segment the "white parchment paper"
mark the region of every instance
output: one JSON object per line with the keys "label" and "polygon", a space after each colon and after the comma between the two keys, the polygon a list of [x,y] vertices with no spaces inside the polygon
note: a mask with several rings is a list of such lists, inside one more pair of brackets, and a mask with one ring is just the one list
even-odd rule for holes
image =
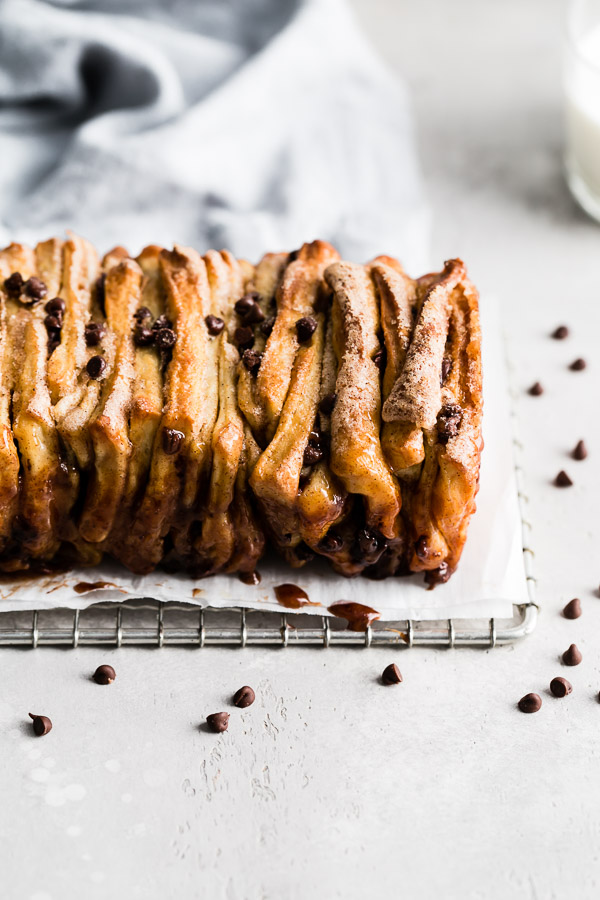
{"label": "white parchment paper", "polygon": [[[158,600],[184,602],[219,608],[238,606],[282,612],[282,608],[275,599],[273,588],[284,582],[292,582],[303,588],[315,605],[304,607],[301,612],[323,615],[331,604],[341,600],[363,603],[380,611],[382,620],[494,617],[512,617],[512,604],[528,601],[522,550],[521,528],[514,468],[509,393],[497,304],[487,298],[482,304],[482,315],[485,409],[481,485],[477,502],[478,509],[471,522],[468,539],[459,568],[449,582],[427,591],[421,576],[373,581],[363,578],[347,579],[330,572],[324,564],[313,564],[296,571],[278,560],[263,561],[260,566],[261,584],[247,587],[235,576],[219,575],[200,580],[158,572],[142,577],[135,576],[116,564],[106,563],[96,568],[77,569],[68,573],[27,579],[22,578],[0,584],[0,611],[25,609],[82,608],[101,601],[122,602],[128,598],[150,597]],[[114,586],[79,594],[73,589],[80,583],[109,582]]]}

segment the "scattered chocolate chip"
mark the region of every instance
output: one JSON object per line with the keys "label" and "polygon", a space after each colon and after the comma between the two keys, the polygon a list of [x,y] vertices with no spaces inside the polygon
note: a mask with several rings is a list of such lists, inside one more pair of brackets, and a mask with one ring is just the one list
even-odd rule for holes
{"label": "scattered chocolate chip", "polygon": [[61,331],[62,323],[61,319],[58,317],[50,314],[45,316],[44,320],[44,324],[46,329],[48,333],[58,333]]}
{"label": "scattered chocolate chip", "polygon": [[318,444],[309,442],[304,450],[303,461],[303,466],[312,466],[319,462],[323,457],[323,448]]}
{"label": "scattered chocolate chip", "polygon": [[329,531],[321,540],[318,545],[318,549],[325,553],[334,553],[338,552],[343,548],[344,542],[340,536]]}
{"label": "scattered chocolate chip", "polygon": [[554,480],[555,486],[560,487],[568,487],[573,485],[572,481],[568,474],[562,469],[557,475]]}
{"label": "scattered chocolate chip", "polygon": [[66,308],[66,303],[61,297],[55,297],[46,302],[44,309],[46,312],[52,315],[61,314],[59,315],[64,315]]}
{"label": "scattered chocolate chip", "polygon": [[563,610],[564,617],[571,620],[579,618],[582,614],[581,602],[578,598],[574,598],[566,604]]}
{"label": "scattered chocolate chip", "polygon": [[243,352],[242,359],[243,363],[246,368],[252,375],[256,375],[259,371],[263,356],[262,353],[249,349],[248,349]]}
{"label": "scattered chocolate chip", "polygon": [[213,732],[218,733],[225,732],[228,728],[228,724],[230,716],[228,712],[220,712],[208,715],[206,721],[208,726]]}
{"label": "scattered chocolate chip", "polygon": [[224,327],[224,323],[223,319],[213,315],[206,316],[205,321],[208,331],[211,336],[217,336],[222,332]]}
{"label": "scattered chocolate chip", "polygon": [[569,366],[570,371],[583,371],[586,367],[586,361],[582,358],[576,358]]}
{"label": "scattered chocolate chip", "polygon": [[104,323],[100,322],[90,322],[85,327],[85,341],[87,346],[98,346],[106,334],[106,327]]}
{"label": "scattered chocolate chip", "polygon": [[116,673],[113,667],[107,664],[105,664],[98,667],[93,674],[93,680],[100,685],[105,685],[112,684],[116,678]]}
{"label": "scattered chocolate chip", "polygon": [[243,686],[233,695],[233,703],[236,707],[244,709],[253,704],[255,700],[255,692],[250,686]]}
{"label": "scattered chocolate chip", "polygon": [[582,659],[582,655],[581,653],[575,644],[571,644],[569,648],[563,653],[562,658],[563,663],[568,666],[575,666],[581,663]]}
{"label": "scattered chocolate chip", "polygon": [[135,345],[139,347],[144,347],[152,345],[155,339],[155,332],[147,328],[140,324],[139,324],[134,328],[133,337]]}
{"label": "scattered chocolate chip", "polygon": [[100,356],[93,356],[87,361],[86,370],[91,379],[99,379],[106,369],[107,365],[105,360]]}
{"label": "scattered chocolate chip", "polygon": [[256,301],[260,296],[254,291],[243,296],[237,300],[234,306],[235,312],[241,317],[245,317],[252,308],[256,305]]}
{"label": "scattered chocolate chip", "polygon": [[442,361],[441,374],[440,382],[443,386],[450,372],[452,367],[452,362],[450,358],[444,357]]}
{"label": "scattered chocolate chip", "polygon": [[33,302],[37,302],[41,300],[46,296],[48,292],[46,284],[39,278],[33,276],[28,279],[23,286],[23,290],[22,293]]}
{"label": "scattered chocolate chip", "polygon": [[587,458],[588,454],[587,448],[583,440],[579,440],[571,454],[572,458],[579,461],[585,460]]}
{"label": "scattered chocolate chip", "polygon": [[252,328],[248,326],[241,326],[236,328],[234,334],[234,340],[240,350],[251,349],[254,343],[254,334]]}
{"label": "scattered chocolate chip", "polygon": [[49,733],[52,728],[52,722],[47,716],[28,713],[28,714],[32,721],[33,730],[36,736],[43,736]]}
{"label": "scattered chocolate chip", "polygon": [[331,392],[322,398],[319,404],[319,411],[326,415],[330,415],[334,408],[337,399],[337,395],[335,392]]}
{"label": "scattered chocolate chip", "polygon": [[96,302],[104,314],[105,312],[106,286],[106,275],[107,274],[103,273],[97,278],[95,287],[96,289]]}
{"label": "scattered chocolate chip", "polygon": [[134,314],[134,317],[138,323],[140,323],[152,317],[152,312],[147,306],[143,306],[138,308]]}
{"label": "scattered chocolate chip", "polygon": [[13,272],[4,282],[4,288],[8,296],[12,298],[18,298],[23,290],[24,280],[20,272]]}
{"label": "scattered chocolate chip", "polygon": [[260,328],[261,333],[266,337],[269,337],[272,332],[275,323],[276,317],[274,316],[269,316],[261,323]]}
{"label": "scattered chocolate chip", "polygon": [[172,329],[173,326],[171,320],[165,315],[160,315],[154,322],[152,326],[152,330],[156,332],[163,329]]}
{"label": "scattered chocolate chip", "polygon": [[550,691],[555,697],[562,698],[568,694],[572,693],[572,686],[564,677],[555,677],[550,683]]}
{"label": "scattered chocolate chip", "polygon": [[520,699],[518,706],[521,711],[525,713],[534,713],[539,711],[542,705],[541,697],[535,693],[529,693]]}
{"label": "scattered chocolate chip", "polygon": [[379,349],[373,357],[373,361],[379,370],[382,371],[385,367],[386,355],[383,349]]}
{"label": "scattered chocolate chip", "polygon": [[311,338],[317,327],[317,321],[311,316],[305,316],[296,321],[295,325],[298,342],[302,344],[307,343]]}
{"label": "scattered chocolate chip", "polygon": [[437,424],[438,438],[440,442],[445,444],[451,438],[455,437],[458,433],[462,418],[462,411],[461,407],[455,404],[448,404],[443,406],[438,415]]}
{"label": "scattered chocolate chip", "polygon": [[392,685],[401,683],[403,680],[401,673],[398,667],[395,663],[390,663],[383,671],[381,678],[383,685]]}
{"label": "scattered chocolate chip", "polygon": [[539,381],[536,382],[529,388],[528,393],[532,396],[541,396],[544,391],[543,387]]}
{"label": "scattered chocolate chip", "polygon": [[185,437],[184,433],[175,429],[165,428],[162,433],[162,443],[163,451],[168,455],[174,455],[179,452],[183,441]]}
{"label": "scattered chocolate chip", "polygon": [[162,350],[168,350],[175,346],[177,338],[175,332],[170,328],[165,327],[155,332],[155,343],[158,348]]}
{"label": "scattered chocolate chip", "polygon": [[415,552],[418,558],[422,560],[426,559],[428,554],[429,550],[428,540],[426,535],[421,535],[415,543]]}
{"label": "scattered chocolate chip", "polygon": [[557,327],[553,333],[552,332],[552,337],[557,340],[562,340],[568,337],[569,333],[569,330],[567,326],[562,325]]}
{"label": "scattered chocolate chip", "polygon": [[288,261],[287,259],[288,264],[294,261],[298,258],[299,252],[299,250],[294,250],[296,251],[291,251],[288,255]]}

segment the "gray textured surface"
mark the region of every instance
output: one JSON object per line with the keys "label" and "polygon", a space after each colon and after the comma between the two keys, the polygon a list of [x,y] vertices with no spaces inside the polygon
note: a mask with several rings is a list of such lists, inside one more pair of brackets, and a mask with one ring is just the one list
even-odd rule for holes
{"label": "gray textured surface", "polygon": [[[454,2],[355,0],[366,29],[411,84],[430,198],[435,212],[434,260],[463,254],[484,294],[492,292],[501,299],[516,375],[543,613],[537,633],[521,646],[488,652],[415,650],[397,655],[405,683],[385,689],[375,679],[393,655],[385,651],[76,651],[2,652],[0,719],[2,758],[0,828],[5,896],[39,900],[118,898],[355,898],[393,896],[462,900],[597,897],[599,879],[598,692],[600,688],[598,535],[600,427],[597,413],[600,231],[573,207],[560,176],[561,128],[559,49],[561,4],[555,0],[459,0]],[[244,682],[257,688],[257,704],[232,716],[229,734],[218,738],[196,729],[205,714],[226,707],[227,697]],[[29,709],[51,715],[56,726],[50,736],[35,742],[22,722]],[[102,661],[114,663],[119,679],[109,688],[96,687],[86,677]],[[531,689],[541,693],[541,713],[526,717],[514,709],[519,697]],[[571,679],[575,693],[563,701],[551,698],[546,685],[558,673]],[[585,656],[579,668],[563,671],[558,655],[574,640]],[[581,596],[585,614],[578,621],[564,621],[559,610],[572,596]],[[581,436],[589,443],[590,460],[576,464],[566,454]],[[562,492],[549,484],[558,469],[566,467],[576,486]],[[548,332],[563,320],[573,327],[570,341],[550,341]],[[529,398],[522,390],[539,377],[547,389],[542,398]],[[570,373],[566,364],[580,354],[591,361],[585,373]]]}

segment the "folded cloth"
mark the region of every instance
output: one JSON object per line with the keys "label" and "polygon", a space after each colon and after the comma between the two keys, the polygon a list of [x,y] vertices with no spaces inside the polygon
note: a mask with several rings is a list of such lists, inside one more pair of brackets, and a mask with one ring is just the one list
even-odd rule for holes
{"label": "folded cloth", "polygon": [[400,255],[408,269],[419,272],[427,263],[428,214],[423,198],[406,93],[369,48],[342,0],[103,0],[3,0],[0,15],[0,239],[31,241],[72,227],[104,249],[123,242],[135,253],[146,243],[185,243],[200,248],[227,246],[238,255],[256,259],[267,249],[290,249],[316,236],[333,242],[346,257],[364,259],[381,250]]}

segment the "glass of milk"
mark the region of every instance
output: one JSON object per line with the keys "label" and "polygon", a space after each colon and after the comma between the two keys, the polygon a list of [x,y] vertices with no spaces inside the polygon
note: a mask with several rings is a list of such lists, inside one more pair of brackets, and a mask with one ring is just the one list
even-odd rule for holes
{"label": "glass of milk", "polygon": [[568,39],[565,80],[566,96],[566,169],[569,186],[575,198],[588,214],[600,222],[600,0],[571,0],[568,17]]}

